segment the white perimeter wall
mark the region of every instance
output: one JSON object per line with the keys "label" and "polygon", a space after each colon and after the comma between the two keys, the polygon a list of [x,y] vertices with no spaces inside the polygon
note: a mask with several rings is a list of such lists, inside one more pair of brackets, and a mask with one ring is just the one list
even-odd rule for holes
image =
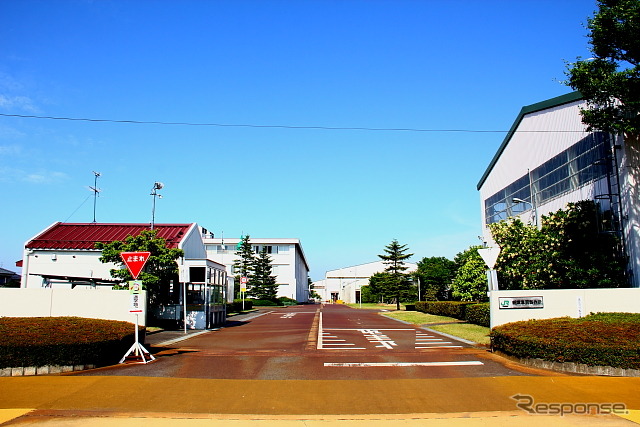
{"label": "white perimeter wall", "polygon": [[[131,294],[127,291],[122,290],[118,291],[108,290],[89,289],[31,288],[0,288],[0,317],[49,317],[72,316],[88,318],[126,321],[135,323],[135,315],[130,313]],[[146,325],[146,291],[142,291],[140,295],[143,312],[138,315],[140,325]]]}
{"label": "white perimeter wall", "polygon": [[[585,316],[591,313],[604,312],[617,312],[640,313],[640,288],[606,288],[602,289],[573,289],[551,290],[514,290],[490,291],[491,328],[507,323],[533,319],[546,319],[566,316],[576,318]],[[539,297],[542,295],[544,308],[510,309],[499,309],[499,297]]]}
{"label": "white perimeter wall", "polygon": [[[26,250],[24,254],[23,274],[21,286],[27,288],[39,288],[43,287],[43,279],[40,274],[113,280],[110,273],[111,269],[120,268],[112,263],[103,263],[98,260],[103,252],[96,250],[74,251],[34,250],[32,251]],[[68,284],[61,285],[57,284],[56,286],[70,287]]]}

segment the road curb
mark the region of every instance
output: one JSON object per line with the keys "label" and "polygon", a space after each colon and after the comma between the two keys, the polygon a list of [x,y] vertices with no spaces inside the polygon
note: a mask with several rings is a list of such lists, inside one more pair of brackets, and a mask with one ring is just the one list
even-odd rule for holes
{"label": "road curb", "polygon": [[451,339],[454,339],[469,345],[475,346],[479,345],[478,343],[468,340],[449,334],[439,331],[425,327],[421,326],[419,328],[429,332],[439,334]]}
{"label": "road curb", "polygon": [[439,334],[451,339],[453,339],[472,346],[480,345],[478,343],[468,340],[452,335],[422,326],[420,326],[410,322],[394,318],[389,316],[384,316],[386,317],[404,324],[410,325],[416,327],[417,329],[421,329],[431,333]]}
{"label": "road curb", "polygon": [[549,361],[537,358],[520,358],[508,355],[499,351],[494,351],[494,353],[506,359],[531,367],[550,370],[558,372],[564,372],[599,376],[622,377],[640,377],[640,370],[634,369],[630,369],[616,368],[608,366],[593,366],[571,362],[559,362]]}

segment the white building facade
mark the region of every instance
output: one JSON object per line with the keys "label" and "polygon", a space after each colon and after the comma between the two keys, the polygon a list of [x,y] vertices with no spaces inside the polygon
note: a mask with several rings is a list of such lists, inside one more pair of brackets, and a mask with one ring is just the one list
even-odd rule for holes
{"label": "white building facade", "polygon": [[[150,228],[149,224],[77,223],[58,223],[53,224],[26,242],[22,263],[22,288],[37,289],[63,289],[111,291],[114,285],[123,285],[123,280],[112,278],[110,270],[125,267],[112,263],[102,263],[99,259],[103,252],[95,247],[96,242],[106,243],[125,240],[129,236],[134,236]],[[180,224],[154,224],[158,237],[165,239],[168,247],[184,250],[184,256],[177,260],[178,273],[168,289],[163,290],[162,301],[154,309],[152,316],[173,321],[185,320],[185,306],[191,305],[193,313],[187,313],[187,320],[194,319],[191,326],[201,329],[213,324],[223,324],[226,318],[226,308],[225,301],[229,288],[225,266],[207,258],[200,228],[196,223]]]}
{"label": "white building facade", "polygon": [[[272,261],[272,273],[276,278],[278,286],[278,297],[287,297],[300,302],[309,302],[309,286],[308,281],[309,267],[299,239],[285,238],[250,238],[250,242],[256,255],[265,247]],[[215,238],[203,232],[205,246],[208,258],[216,261],[226,267],[227,274],[230,278],[236,275],[233,269],[234,262],[239,258],[236,254],[239,238]],[[236,298],[241,297],[236,294]]]}
{"label": "white building facade", "polygon": [[518,215],[524,222],[539,225],[541,216],[565,208],[567,203],[585,200],[592,200],[599,204],[601,209],[613,218],[611,229],[602,231],[615,233],[623,241],[629,261],[630,284],[635,287],[640,286],[640,251],[638,162],[639,156],[637,142],[626,141],[621,137],[599,132],[588,132],[581,120],[580,109],[587,106],[580,93],[575,92],[522,108],[511,129],[478,184],[481,201],[481,212],[484,240],[491,246],[493,242],[487,225]]}
{"label": "white building facade", "polygon": [[[373,262],[327,271],[324,280],[317,281],[313,283],[314,289],[320,296],[322,301],[329,302],[334,302],[341,301],[348,304],[360,302],[361,288],[369,285],[369,280],[374,274],[384,272],[387,266],[383,261]],[[417,264],[405,262],[405,266],[409,268],[404,273],[411,273],[415,272],[417,268]]]}

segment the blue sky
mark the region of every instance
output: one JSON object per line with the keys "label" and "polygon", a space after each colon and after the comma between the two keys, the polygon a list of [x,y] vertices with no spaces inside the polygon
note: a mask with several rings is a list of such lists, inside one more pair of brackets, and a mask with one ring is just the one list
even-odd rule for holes
{"label": "blue sky", "polygon": [[[0,186],[4,206],[0,234],[0,266],[13,270],[27,240],[55,221],[92,222],[94,170],[100,172],[97,222],[150,222],[152,205],[151,188],[155,180],[166,184],[156,208],[156,222],[196,222],[219,236],[238,237],[243,233],[262,238],[300,238],[315,280],[322,279],[326,270],[374,261],[393,238],[408,246],[416,261],[426,256],[452,256],[479,241],[481,207],[476,185],[521,107],[570,92],[562,83],[566,61],[589,56],[584,24],[596,9],[595,0],[313,1],[66,1],[0,0],[0,114],[208,125],[146,124],[46,119],[0,116]],[[335,129],[328,128],[411,129],[415,131]]]}

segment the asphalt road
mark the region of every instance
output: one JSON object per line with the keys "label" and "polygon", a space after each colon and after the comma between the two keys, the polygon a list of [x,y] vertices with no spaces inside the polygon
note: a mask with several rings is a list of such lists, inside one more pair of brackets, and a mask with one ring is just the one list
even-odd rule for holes
{"label": "asphalt road", "polygon": [[116,375],[185,378],[275,380],[331,380],[348,379],[355,380],[482,377],[535,375],[536,371],[506,364],[483,348],[476,348],[465,343],[380,315],[375,311],[352,309],[342,305],[310,305],[264,310],[245,322],[230,323],[230,327],[193,337],[170,346],[156,354],[157,360],[149,364],[134,364],[84,372],[76,375]]}
{"label": "asphalt road", "polygon": [[[519,425],[630,425],[629,419],[640,420],[640,378],[617,378],[573,376],[532,369],[507,361],[480,348],[363,310],[357,310],[338,305],[316,306],[311,305],[266,310],[230,323],[229,327],[201,334],[161,347],[157,346],[162,334],[150,335],[148,343],[157,359],[149,364],[128,364],[77,373],[34,377],[0,378],[0,423],[7,420],[7,425],[125,425],[134,419],[136,425],[172,425],[215,420],[216,425],[284,425],[290,420],[295,425],[314,426],[313,420],[333,420],[348,424],[404,425],[481,425],[512,423]],[[606,414],[585,416],[583,410],[589,405],[590,414],[614,404],[630,412],[616,416]],[[549,408],[561,408],[565,415],[553,414]]]}

